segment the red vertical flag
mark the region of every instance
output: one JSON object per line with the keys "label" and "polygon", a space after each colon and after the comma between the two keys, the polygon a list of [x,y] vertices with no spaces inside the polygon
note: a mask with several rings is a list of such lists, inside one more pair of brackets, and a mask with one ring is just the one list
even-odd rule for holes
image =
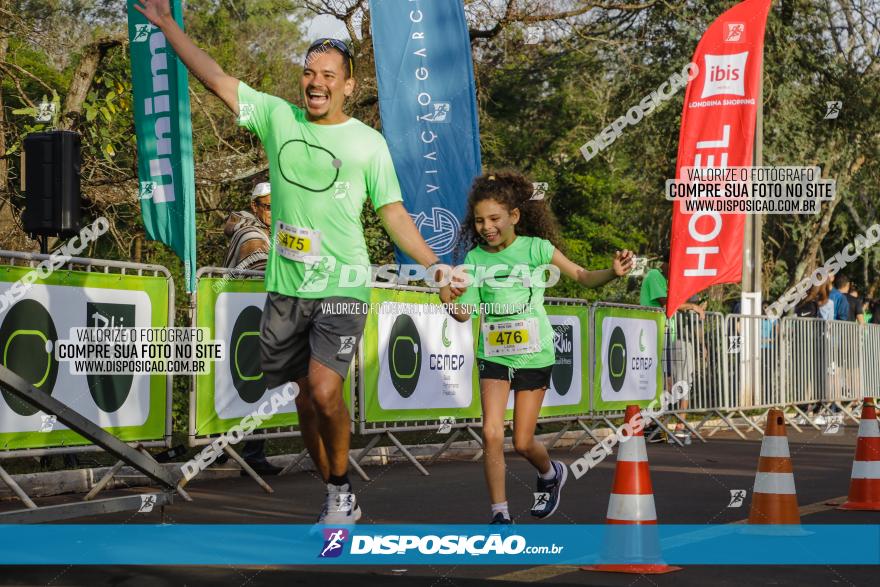
{"label": "red vertical flag", "polygon": [[[685,95],[675,176],[680,179],[682,167],[717,167],[750,166],[752,162],[766,20],[772,0],[745,0],[725,12],[711,24],[698,44],[692,62],[699,67],[699,74],[688,83]],[[680,305],[692,295],[714,284],[740,281],[742,274],[742,255],[745,219],[743,215],[708,212],[682,213],[680,200],[673,201],[673,211],[667,304],[667,315],[671,316]]]}

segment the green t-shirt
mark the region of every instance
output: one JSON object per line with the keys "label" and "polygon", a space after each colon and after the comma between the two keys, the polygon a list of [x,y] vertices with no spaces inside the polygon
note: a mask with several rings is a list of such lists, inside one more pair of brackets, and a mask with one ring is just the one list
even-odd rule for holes
{"label": "green t-shirt", "polygon": [[[308,121],[303,110],[280,98],[256,91],[242,82],[238,90],[240,115],[237,123],[253,132],[262,141],[269,163],[271,190],[272,242],[265,275],[266,290],[294,297],[315,299],[336,296],[352,297],[365,302],[369,301],[369,287],[362,281],[353,279],[357,270],[348,270],[346,280],[360,285],[343,287],[339,284],[342,265],[369,266],[369,259],[360,218],[365,200],[369,197],[375,209],[402,200],[401,191],[385,139],[379,132],[353,118],[337,125],[320,125]],[[279,220],[287,227],[279,240]],[[308,255],[295,260],[283,255],[299,254]],[[369,276],[369,269],[359,271]],[[298,232],[290,227],[309,231]]]}
{"label": "green t-shirt", "polygon": [[[640,292],[640,305],[661,308],[665,307],[657,300],[668,297],[668,289],[667,280],[660,270],[656,269],[651,269],[644,276]],[[675,320],[671,319],[666,321],[670,342],[674,341],[676,337]]]}
{"label": "green t-shirt", "polygon": [[[546,271],[542,277],[535,270],[538,266],[550,264],[555,248],[548,240],[533,237],[517,236],[511,245],[499,252],[489,252],[478,246],[467,253],[464,262],[470,276],[480,275],[480,267],[493,268],[494,281],[512,285],[508,287],[498,287],[492,283],[493,279],[484,280],[478,288],[476,284],[469,287],[456,302],[463,304],[474,305],[484,304],[483,321],[487,323],[530,318],[537,319],[541,346],[540,351],[515,355],[494,355],[489,357],[485,356],[482,326],[478,337],[477,357],[510,367],[518,368],[542,368],[555,364],[555,350],[552,327],[544,309],[544,291],[543,280],[548,278]],[[532,276],[537,278],[536,282],[531,281]]]}

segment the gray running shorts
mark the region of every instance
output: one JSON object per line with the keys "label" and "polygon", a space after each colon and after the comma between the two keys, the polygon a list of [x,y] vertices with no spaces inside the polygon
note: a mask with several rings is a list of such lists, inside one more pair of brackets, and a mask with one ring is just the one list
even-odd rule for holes
{"label": "gray running shorts", "polygon": [[368,305],[354,298],[342,297],[332,297],[320,299],[304,299],[268,292],[261,320],[260,331],[261,362],[266,384],[270,389],[301,378],[308,374],[309,360],[314,359],[339,374],[344,380],[347,376],[351,362],[355,355],[364,329]]}

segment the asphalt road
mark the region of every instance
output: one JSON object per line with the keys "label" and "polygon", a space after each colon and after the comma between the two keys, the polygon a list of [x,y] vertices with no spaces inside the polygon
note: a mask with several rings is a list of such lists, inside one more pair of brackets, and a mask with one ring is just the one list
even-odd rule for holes
{"label": "asphalt road", "polygon": [[[175,567],[76,566],[0,567],[0,585],[80,585],[97,586],[207,585],[221,587],[312,585],[423,585],[427,586],[492,584],[497,585],[530,583],[588,585],[877,585],[877,567],[858,566],[856,560],[829,566],[688,566],[676,573],[647,576],[584,572],[575,567],[412,566],[404,570],[381,567]],[[685,448],[663,444],[650,444],[648,450],[659,522],[677,524],[722,524],[740,521],[748,516],[749,500],[739,508],[729,507],[731,489],[752,489],[760,446],[756,433],[747,441],[722,432],[705,444],[697,443]],[[451,524],[488,522],[488,501],[480,463],[466,459],[439,462],[430,468],[431,477],[424,477],[406,462],[366,468],[373,480],[354,484],[364,515],[363,523]],[[267,495],[251,479],[238,477],[190,484],[193,503],[176,502],[166,508],[165,523],[226,524],[249,523],[312,523],[323,500],[323,488],[313,473],[301,471],[269,480],[276,493]],[[816,431],[788,432],[803,523],[880,524],[880,512],[843,512],[824,503],[847,494],[855,442],[855,427],[849,425],[841,435],[824,435]],[[613,456],[578,480],[570,476],[561,507],[551,521],[558,524],[603,524],[614,471]],[[514,454],[508,454],[508,497],[515,524],[536,523],[529,515],[535,474],[526,462]],[[77,523],[159,523],[159,511],[148,514],[115,514],[70,521]],[[554,450],[554,457],[570,463],[588,448],[581,446],[574,451]],[[67,498],[40,499],[41,506],[63,501]]]}

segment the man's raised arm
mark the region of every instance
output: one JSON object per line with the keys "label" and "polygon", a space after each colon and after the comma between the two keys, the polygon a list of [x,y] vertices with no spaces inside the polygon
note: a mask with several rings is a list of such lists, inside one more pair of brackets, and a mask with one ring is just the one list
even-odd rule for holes
{"label": "man's raised arm", "polygon": [[192,41],[178,25],[172,16],[170,9],[169,0],[140,0],[133,7],[141,13],[153,24],[161,30],[172,47],[190,72],[211,92],[223,101],[235,115],[239,116],[238,99],[238,90],[239,80],[226,74],[218,64],[206,53],[198,47]]}

